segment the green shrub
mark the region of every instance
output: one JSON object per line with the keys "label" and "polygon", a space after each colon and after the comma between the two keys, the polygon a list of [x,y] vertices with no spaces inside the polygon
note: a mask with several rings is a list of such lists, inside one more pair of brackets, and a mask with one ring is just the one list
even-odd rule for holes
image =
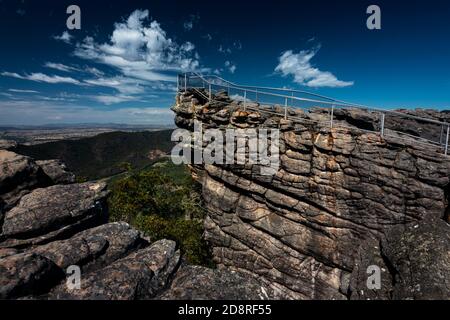
{"label": "green shrub", "polygon": [[149,236],[153,242],[164,238],[174,240],[178,243],[184,255],[189,262],[195,264],[210,265],[209,250],[206,242],[202,239],[203,229],[202,221],[205,215],[201,205],[201,199],[198,186],[192,179],[185,166],[176,166],[168,162],[137,172],[130,172],[123,178],[113,181],[110,186],[112,192],[109,199],[110,217],[111,221],[126,221]]}
{"label": "green shrub", "polygon": [[209,248],[205,241],[202,239],[203,227],[203,222],[196,220],[188,220],[181,218],[164,218],[157,215],[151,215],[147,216],[141,215],[136,220],[136,227],[141,230],[154,241],[160,239],[170,239],[175,241],[180,244],[180,246],[186,260],[192,264],[201,265],[206,265],[210,266],[211,262]]}

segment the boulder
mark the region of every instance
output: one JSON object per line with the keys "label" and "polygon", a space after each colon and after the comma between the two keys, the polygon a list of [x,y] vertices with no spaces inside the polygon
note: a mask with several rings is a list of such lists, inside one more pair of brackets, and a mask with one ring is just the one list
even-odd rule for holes
{"label": "boulder", "polygon": [[178,265],[180,255],[176,248],[175,242],[168,240],[162,240],[154,243],[150,246],[135,252],[124,258],[117,261],[98,271],[89,273],[82,277],[81,284],[81,289],[77,289],[69,290],[64,284],[54,290],[50,297],[54,299],[63,299],[70,300],[74,299],[110,300],[124,300],[147,299],[154,297],[167,283],[169,277],[175,270]]}
{"label": "boulder", "polygon": [[42,256],[30,253],[25,253],[10,256],[0,259],[0,299],[10,299],[28,295],[36,295],[44,292],[57,283],[65,274],[50,260]]}
{"label": "boulder", "polygon": [[47,258],[52,261],[60,268],[65,269],[71,265],[77,265],[85,272],[102,268],[136,250],[145,244],[144,240],[140,238],[140,233],[125,222],[119,222],[115,223],[110,223],[80,232],[68,240],[55,241],[45,245],[40,246],[30,251]]}
{"label": "boulder", "polygon": [[[39,243],[43,241],[47,241],[54,238],[62,233],[76,230],[78,231],[90,226],[97,225],[105,221],[107,217],[107,211],[105,207],[106,197],[108,193],[105,189],[106,183],[84,183],[82,184],[60,185],[53,186],[46,188],[37,189],[26,195],[21,199],[18,205],[5,214],[2,230],[2,237],[9,239],[26,240],[25,242]],[[6,245],[14,245],[14,240],[9,244],[7,240]],[[24,245],[24,242],[18,241],[18,245]]]}
{"label": "boulder", "polygon": [[49,186],[52,182],[51,180],[44,172],[31,158],[16,154],[16,153],[4,150],[0,150],[0,202],[4,202],[6,208],[12,207],[25,194],[36,188]]}
{"label": "boulder", "polygon": [[8,140],[0,139],[0,149],[6,150],[13,149],[18,146],[16,142],[12,140]]}
{"label": "boulder", "polygon": [[253,277],[228,270],[214,270],[199,266],[193,266],[185,265],[176,274],[168,290],[159,296],[158,299],[167,300],[261,300],[269,299],[269,295],[270,290],[253,278]]}
{"label": "boulder", "polygon": [[62,161],[58,160],[43,160],[41,161],[36,161],[36,164],[41,167],[46,175],[51,178],[52,182],[55,184],[70,184],[75,182],[75,175],[72,173],[67,171],[67,169],[65,165]]}

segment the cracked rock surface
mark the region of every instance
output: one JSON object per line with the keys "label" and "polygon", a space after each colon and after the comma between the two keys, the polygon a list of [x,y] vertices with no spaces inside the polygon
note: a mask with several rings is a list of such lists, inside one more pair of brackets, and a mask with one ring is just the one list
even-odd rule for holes
{"label": "cracked rock surface", "polygon": [[[448,248],[442,245],[448,235],[448,202],[450,175],[450,161],[438,147],[424,147],[412,140],[403,140],[391,135],[383,137],[378,133],[380,126],[378,115],[360,110],[343,109],[336,111],[333,130],[329,125],[329,113],[325,110],[315,107],[310,111],[288,109],[288,115],[297,117],[285,119],[270,112],[277,111],[284,115],[284,108],[248,104],[245,111],[242,102],[232,101],[224,91],[213,97],[215,101],[209,102],[200,91],[188,91],[177,96],[177,102],[172,108],[176,115],[175,123],[180,127],[192,131],[195,121],[201,121],[204,129],[211,128],[222,130],[233,128],[276,128],[280,130],[280,166],[273,176],[262,176],[257,164],[233,165],[215,164],[191,165],[193,176],[201,183],[208,213],[205,223],[205,235],[213,247],[214,260],[218,266],[249,273],[266,281],[276,295],[289,299],[348,299],[354,295],[350,284],[358,274],[360,283],[366,283],[367,271],[361,266],[378,265],[383,266],[384,289],[369,297],[375,298],[424,298],[437,297],[448,298],[448,283],[440,281],[448,272]],[[408,238],[401,237],[412,225],[427,225],[433,235],[421,254],[422,260],[444,269],[429,274],[434,280],[419,275],[402,278],[407,283],[395,282],[399,271],[383,265],[386,258],[399,270],[421,272],[419,257],[411,258],[410,263],[418,266],[405,266],[404,257],[424,245],[424,239],[417,234]],[[406,133],[426,138],[438,138],[441,129],[423,125],[414,120],[397,117],[386,117],[386,129],[408,128]],[[448,114],[432,111],[416,110],[418,115],[448,121]],[[384,251],[379,252],[381,239],[388,239]],[[437,284],[430,289],[422,288],[425,281]],[[411,292],[419,285],[421,294]],[[394,227],[400,227],[401,232],[390,231]],[[432,251],[434,255],[422,255]]]}
{"label": "cracked rock surface", "polygon": [[[149,243],[140,232],[124,222],[108,223],[107,195],[106,184],[102,182],[73,183],[74,176],[65,170],[65,166],[57,160],[39,161],[0,149],[0,255],[0,299],[53,299],[120,300],[153,299],[167,290],[172,280],[177,277],[182,257],[175,241],[165,240]],[[209,292],[221,292],[220,298],[231,299],[236,297],[236,292],[244,293],[243,288],[258,288],[256,281],[227,271],[211,270],[199,267],[199,273],[187,275],[193,279],[176,285],[183,292],[188,292],[192,286],[205,295]],[[74,288],[68,285],[73,266],[80,270],[80,288]],[[204,282],[203,274],[214,274],[215,282]],[[202,294],[190,295],[191,299],[200,299]],[[253,298],[264,298],[257,295]],[[224,285],[228,286],[224,292]]]}

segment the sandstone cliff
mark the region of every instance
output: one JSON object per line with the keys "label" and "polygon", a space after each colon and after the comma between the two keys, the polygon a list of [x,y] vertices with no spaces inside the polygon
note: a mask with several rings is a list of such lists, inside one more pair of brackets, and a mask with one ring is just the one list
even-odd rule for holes
{"label": "sandstone cliff", "polygon": [[[277,128],[281,130],[280,153],[281,166],[274,176],[261,176],[256,165],[192,165],[192,173],[202,184],[208,215],[205,224],[205,236],[213,247],[214,260],[220,268],[227,268],[259,277],[273,292],[272,298],[295,299],[408,299],[450,298],[450,265],[448,209],[450,158],[444,156],[439,148],[422,147],[412,140],[403,140],[393,137],[382,137],[377,133],[364,130],[378,130],[380,125],[375,115],[358,110],[336,110],[334,129],[329,128],[329,114],[318,108],[309,113],[293,109],[288,112],[289,118],[273,115],[273,111],[284,112],[282,108],[247,103],[245,112],[242,102],[233,101],[223,92],[215,94],[211,103],[199,91],[189,91],[178,95],[176,104],[172,109],[176,115],[175,121],[178,126],[192,131],[196,120],[201,121],[204,128]],[[437,137],[439,132],[420,123],[395,117],[389,119],[390,128],[401,127],[420,137]],[[379,266],[382,272],[382,290],[367,290],[367,268],[370,264]],[[447,119],[447,114],[431,113],[434,118]]]}

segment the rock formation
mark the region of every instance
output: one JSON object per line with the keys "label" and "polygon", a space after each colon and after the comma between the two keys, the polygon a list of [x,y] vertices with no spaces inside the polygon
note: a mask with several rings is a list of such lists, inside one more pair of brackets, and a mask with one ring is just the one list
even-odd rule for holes
{"label": "rock formation", "polygon": [[[186,264],[176,243],[169,240],[151,242],[137,230],[122,222],[108,223],[107,190],[104,182],[74,183],[74,176],[57,160],[39,161],[14,153],[15,144],[3,140],[0,144],[0,299],[398,299],[450,299],[450,228],[449,224],[450,162],[439,147],[422,146],[413,140],[400,139],[392,134],[381,137],[379,115],[361,110],[339,109],[335,111],[334,127],[330,129],[329,114],[319,107],[311,110],[289,109],[285,119],[283,107],[247,103],[245,110],[242,102],[231,100],[225,92],[215,94],[211,103],[197,90],[178,95],[173,109],[177,126],[193,131],[195,120],[201,121],[203,128],[275,128],[280,130],[280,166],[273,175],[261,175],[260,164],[198,164],[190,166],[193,176],[200,182],[208,214],[204,222],[206,239],[211,243],[217,270]],[[419,137],[439,140],[443,131],[412,119],[397,116],[386,118],[386,126]],[[68,267],[77,266],[81,273],[80,289],[67,286]],[[368,287],[368,272],[374,268],[381,272],[379,288]],[[449,114],[419,110],[414,114],[447,121]],[[248,153],[248,147],[238,151]]]}
{"label": "rock formation", "polygon": [[[259,175],[258,165],[231,165],[213,164],[192,166],[193,175],[202,184],[208,215],[205,221],[205,238],[212,244],[214,259],[219,269],[226,268],[257,277],[269,287],[273,298],[294,299],[333,299],[450,298],[449,276],[450,272],[448,240],[450,233],[448,222],[448,202],[450,175],[450,159],[437,147],[421,146],[413,140],[403,140],[391,135],[383,137],[378,133],[364,130],[380,130],[379,115],[361,110],[336,109],[334,127],[330,128],[330,117],[327,111],[317,108],[307,112],[300,109],[288,109],[288,119],[283,117],[284,108],[247,103],[245,111],[242,102],[232,101],[224,91],[216,94],[210,103],[202,91],[190,90],[177,96],[176,104],[172,109],[176,115],[175,122],[181,128],[193,130],[195,120],[201,121],[203,128],[280,128],[280,169],[272,176]],[[385,120],[390,129],[407,127],[408,133],[427,138],[439,136],[439,129],[429,128],[415,121],[394,116]],[[367,268],[370,264],[381,268],[382,289],[367,293]],[[447,114],[442,114],[439,119],[448,119]],[[430,264],[431,272],[425,274],[425,270]]]}
{"label": "rock formation", "polygon": [[[180,265],[184,264],[180,251],[174,241],[162,240],[151,243],[139,232],[124,222],[108,223],[108,210],[106,200],[108,193],[105,182],[74,183],[74,176],[65,170],[65,166],[57,160],[37,161],[6,150],[0,150],[0,299],[96,299],[119,300],[165,298],[180,298],[191,299],[203,296],[210,290],[221,293],[221,298],[268,298],[255,294],[256,290],[265,290],[258,281],[240,276],[230,272],[220,272],[198,267],[203,273],[185,274],[190,266],[184,266],[179,276]],[[73,288],[67,285],[69,270],[74,265],[81,271],[80,288]],[[219,280],[209,283],[201,283],[206,278]],[[221,289],[223,284],[230,284],[227,292]],[[172,279],[184,278],[173,283]],[[13,144],[4,142],[3,147]]]}

